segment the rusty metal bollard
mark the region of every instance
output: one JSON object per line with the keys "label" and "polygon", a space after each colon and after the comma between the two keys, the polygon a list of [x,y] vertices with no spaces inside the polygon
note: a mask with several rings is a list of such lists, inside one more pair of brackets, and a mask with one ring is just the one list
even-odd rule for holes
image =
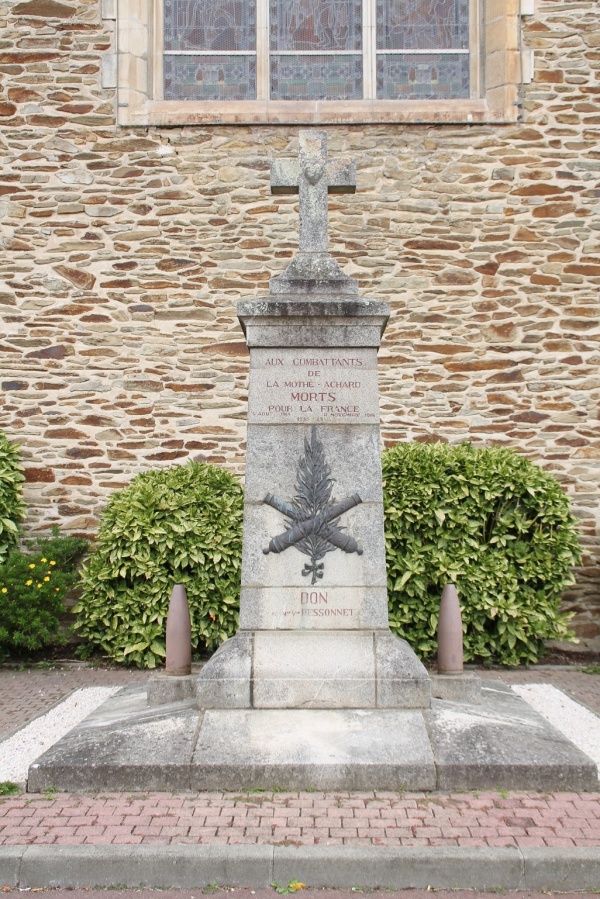
{"label": "rusty metal bollard", "polygon": [[439,674],[448,675],[463,674],[463,637],[461,612],[456,588],[454,584],[447,584],[444,588],[441,599],[438,623],[438,654],[437,661]]}
{"label": "rusty metal bollard", "polygon": [[166,628],[166,664],[165,673],[170,676],[183,676],[191,674],[191,624],[186,591],[182,584],[178,584],[173,587],[169,605]]}

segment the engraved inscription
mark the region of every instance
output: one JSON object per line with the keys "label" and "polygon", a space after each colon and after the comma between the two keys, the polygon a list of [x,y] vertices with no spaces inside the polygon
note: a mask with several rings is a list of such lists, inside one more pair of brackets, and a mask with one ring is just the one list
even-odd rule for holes
{"label": "engraved inscription", "polygon": [[291,618],[314,617],[328,618],[339,617],[352,617],[354,613],[353,608],[303,608],[298,610],[287,610],[283,612],[284,618]]}
{"label": "engraved inscription", "polygon": [[363,349],[343,350],[330,348],[321,352],[313,350],[253,350],[249,408],[249,422],[339,422],[378,423],[378,409],[376,355],[372,351]]}
{"label": "engraved inscription", "polygon": [[314,617],[326,618],[343,617],[353,617],[355,610],[351,607],[333,607],[329,605],[329,598],[327,592],[317,591],[301,591],[300,596],[300,608],[284,610],[283,615],[285,618]]}

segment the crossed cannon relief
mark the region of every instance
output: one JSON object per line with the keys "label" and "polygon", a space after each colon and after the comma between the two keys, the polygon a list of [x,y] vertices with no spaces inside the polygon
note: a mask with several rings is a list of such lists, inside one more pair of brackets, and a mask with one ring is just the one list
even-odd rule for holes
{"label": "crossed cannon relief", "polygon": [[357,493],[339,502],[332,498],[333,481],[330,477],[330,468],[325,461],[323,446],[316,436],[316,426],[311,428],[311,440],[304,440],[304,456],[299,459],[297,471],[296,495],[290,504],[268,492],[263,501],[283,514],[287,519],[284,532],[272,538],[263,553],[280,553],[293,546],[310,557],[310,563],[306,563],[302,571],[303,576],[312,575],[311,585],[324,576],[324,562],[320,562],[326,553],[339,549],[347,553],[362,555],[363,550],[352,536],[346,533],[340,525],[340,517],[347,511],[363,501]]}

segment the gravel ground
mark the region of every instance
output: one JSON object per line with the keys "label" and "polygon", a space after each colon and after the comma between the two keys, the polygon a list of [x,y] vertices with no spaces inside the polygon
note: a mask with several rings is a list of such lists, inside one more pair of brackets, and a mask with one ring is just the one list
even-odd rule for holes
{"label": "gravel ground", "polygon": [[97,687],[78,690],[43,716],[36,719],[0,744],[0,781],[11,781],[22,785],[26,783],[29,766],[43,753],[117,691],[121,687]]}

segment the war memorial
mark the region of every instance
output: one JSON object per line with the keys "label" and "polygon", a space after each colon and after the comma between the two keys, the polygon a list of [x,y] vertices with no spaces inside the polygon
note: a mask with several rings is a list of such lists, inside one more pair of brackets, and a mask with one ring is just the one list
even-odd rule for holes
{"label": "war memorial", "polygon": [[239,631],[218,650],[197,676],[160,674],[147,686],[125,687],[31,766],[28,785],[30,791],[91,789],[136,790],[338,789],[439,790],[481,789],[584,790],[598,786],[593,762],[500,682],[483,688],[475,676],[430,675],[406,642],[393,635],[388,626],[376,354],[390,313],[387,303],[359,295],[356,281],[346,276],[328,251],[327,194],[355,191],[356,173],[352,159],[328,158],[325,132],[300,131],[298,159],[273,159],[270,186],[273,194],[298,194],[300,213],[299,251],[284,273],[271,280],[269,296],[240,302],[237,312],[250,353],[244,533]]}

